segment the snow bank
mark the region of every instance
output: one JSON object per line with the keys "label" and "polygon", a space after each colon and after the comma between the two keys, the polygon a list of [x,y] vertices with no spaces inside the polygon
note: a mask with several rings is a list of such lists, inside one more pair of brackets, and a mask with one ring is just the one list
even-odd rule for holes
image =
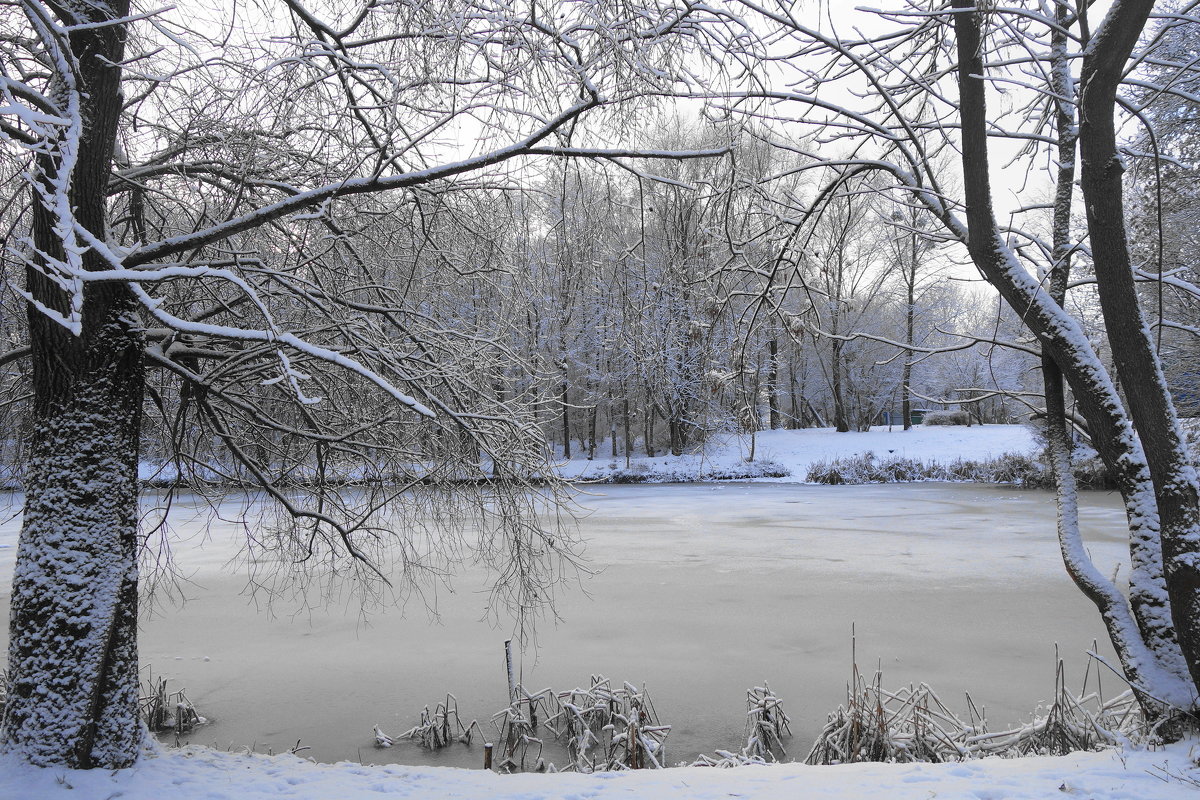
{"label": "snow bank", "polygon": [[[624,458],[577,458],[564,462],[560,468],[564,477],[581,480],[609,480],[612,475],[633,474],[640,480],[683,481],[735,478],[783,482],[803,482],[812,463],[871,453],[881,458],[896,456],[924,461],[945,463],[957,459],[978,461],[1011,453],[1030,453],[1036,447],[1031,431],[1025,425],[976,425],[972,426],[918,426],[906,431],[897,426],[890,430],[885,426],[874,427],[870,431],[838,433],[833,428],[765,431],[756,434],[754,445],[754,464],[746,464],[750,446],[750,437],[724,436],[710,442],[703,450],[681,456],[633,457],[627,469]],[[753,466],[761,462],[762,470]]]}
{"label": "snow bank", "polygon": [[1075,753],[1069,756],[982,760],[947,764],[863,764],[823,767],[790,764],[729,769],[687,768],[622,773],[500,775],[485,771],[438,767],[319,765],[291,755],[270,756],[231,754],[194,746],[146,758],[133,768],[115,771],[80,771],[34,768],[0,756],[0,797],[22,800],[86,800],[119,797],[123,800],[281,800],[361,800],[383,798],[418,800],[661,800],[740,797],[749,800],[862,800],[870,797],[891,800],[992,800],[1025,800],[1055,798],[1085,798],[1101,800],[1196,800],[1199,774],[1192,761],[1193,745],[1183,743],[1152,752],[1138,750]]}

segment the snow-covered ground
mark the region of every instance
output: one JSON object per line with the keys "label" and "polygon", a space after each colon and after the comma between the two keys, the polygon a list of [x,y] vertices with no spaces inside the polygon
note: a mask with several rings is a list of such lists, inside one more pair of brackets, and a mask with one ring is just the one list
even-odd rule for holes
{"label": "snow-covered ground", "polygon": [[394,766],[371,767],[350,763],[319,765],[288,755],[273,757],[231,754],[194,747],[142,760],[135,768],[113,772],[31,768],[0,756],[0,797],[13,800],[370,800],[385,798],[420,800],[681,800],[685,798],[741,798],[748,800],[1037,800],[1076,798],[1083,800],[1194,800],[1200,793],[1191,746],[1185,743],[1154,752],[1127,750],[1010,760],[992,759],[946,764],[863,764],[826,767],[795,765],[750,766],[725,770],[698,768],[598,774],[525,774],[506,776],[480,770]]}
{"label": "snow-covered ground", "polygon": [[[905,432],[899,425],[891,429],[881,425],[866,432],[839,433],[830,428],[764,431],[756,434],[754,442],[754,461],[777,465],[789,473],[787,477],[761,479],[788,482],[803,482],[811,464],[870,452],[882,459],[893,456],[945,463],[956,459],[981,460],[1009,453],[1030,453],[1035,447],[1031,430],[1025,425],[974,425],[966,426],[917,426]],[[627,471],[671,479],[692,479],[710,474],[746,469],[751,443],[749,437],[720,436],[700,451],[680,456],[632,457]],[[626,470],[625,457],[611,458],[611,446],[601,446],[594,461],[579,455],[561,465],[562,474],[570,478],[590,480],[601,479],[615,470]]]}

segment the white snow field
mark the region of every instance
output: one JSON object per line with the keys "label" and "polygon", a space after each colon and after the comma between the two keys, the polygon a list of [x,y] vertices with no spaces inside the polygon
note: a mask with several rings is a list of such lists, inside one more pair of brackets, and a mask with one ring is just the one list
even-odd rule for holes
{"label": "white snow field", "polygon": [[[858,664],[868,674],[880,664],[886,689],[926,680],[950,707],[962,712],[964,691],[985,708],[992,731],[1025,721],[1053,692],[1054,644],[1058,642],[1076,687],[1094,637],[1108,654],[1096,612],[1066,578],[1057,555],[1050,494],[971,484],[807,486],[778,482],[588,487],[582,503],[594,510],[579,526],[598,574],[558,597],[559,622],[541,626],[538,649],[518,654],[518,667],[530,688],[572,689],[594,672],[647,685],[663,722],[672,724],[666,763],[689,761],[698,753],[741,747],[746,689],[767,679],[793,718],[789,756],[802,759],[826,715],[842,701],[850,669],[850,627],[856,625]],[[420,708],[454,691],[464,719],[483,723],[505,703],[502,643],[511,631],[483,619],[485,576],[468,568],[436,596],[437,625],[419,602],[364,617],[345,597],[299,609],[285,598],[267,615],[250,595],[244,566],[229,564],[246,532],[228,521],[206,525],[200,502],[181,497],[173,513],[184,606],[164,605],[142,619],[143,666],[182,688],[212,722],[186,738],[220,748],[167,749],[127,771],[90,773],[32,768],[0,756],[0,799],[133,800],[221,798],[509,798],[523,800],[726,798],[1079,798],[1157,800],[1200,796],[1189,743],[1156,752],[1086,753],[1057,758],[974,761],[956,764],[743,767],[734,770],[680,769],[634,774],[501,776],[481,771],[479,743],[429,753],[406,741],[383,751],[371,746],[374,723],[394,735],[413,725]],[[869,450],[925,459],[978,458],[1031,447],[1028,431],[1016,425],[860,433],[780,432],[760,436],[758,455],[788,465],[800,481],[809,461]],[[1125,560],[1121,506],[1111,495],[1085,492],[1081,520],[1090,550],[1105,573]],[[10,575],[20,519],[9,516],[0,525],[0,575]],[[283,752],[299,739],[318,763],[293,756],[244,755],[244,750]],[[235,518],[246,498],[231,495],[221,516]],[[0,614],[8,609],[8,580],[0,585]],[[1105,694],[1120,692],[1119,681],[1105,674]],[[742,458],[731,446],[710,460]]]}
{"label": "white snow field", "polygon": [[112,772],[32,768],[0,756],[0,797],[13,800],[376,800],[387,797],[411,800],[809,800],[1161,800],[1194,800],[1200,794],[1188,744],[1179,744],[1154,752],[1128,750],[1009,760],[991,759],[945,764],[862,764],[822,767],[789,764],[728,769],[689,768],[597,774],[501,775],[487,771],[432,767],[337,765],[316,764],[293,756],[237,755],[195,747],[145,758],[134,768]]}

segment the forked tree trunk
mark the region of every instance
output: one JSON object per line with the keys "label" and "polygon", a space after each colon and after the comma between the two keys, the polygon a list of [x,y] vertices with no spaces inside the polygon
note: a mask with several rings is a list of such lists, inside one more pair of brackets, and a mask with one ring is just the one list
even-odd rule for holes
{"label": "forked tree trunk", "polygon": [[[38,765],[114,768],[135,762],[144,734],[137,716],[137,499],[137,464],[143,390],[142,341],[129,288],[116,284],[95,284],[85,294],[80,335],[74,335],[30,305],[29,324],[32,351],[33,427],[23,523],[13,581],[8,662],[10,688],[2,726],[5,747]],[[106,236],[106,195],[120,104],[118,67],[124,52],[124,26],[110,25],[77,28],[71,35],[82,124],[69,195],[75,222],[103,240]],[[62,260],[64,221],[36,202],[33,211],[33,238],[40,252]],[[38,301],[60,313],[69,311],[69,298],[34,268],[27,273],[27,288]],[[63,18],[64,23],[94,23],[128,15],[128,2],[114,0],[107,9],[101,2],[76,6],[80,18]],[[44,188],[69,177],[58,173],[63,163],[53,154],[38,159],[39,181]],[[91,271],[105,266],[93,251],[84,254],[83,266]]]}
{"label": "forked tree trunk", "polygon": [[[1145,452],[1115,388],[1078,324],[1021,265],[998,230],[992,208],[989,177],[980,24],[973,0],[953,0],[959,64],[963,161],[967,230],[949,217],[942,219],[967,240],[973,261],[1043,343],[1043,348],[1070,384],[1096,446],[1119,485],[1127,510],[1132,568],[1128,601],[1090,562],[1077,536],[1062,547],[1068,571],[1099,609],[1129,680],[1137,687],[1144,702],[1150,692],[1184,709],[1195,702],[1195,682],[1189,678],[1167,598],[1160,537],[1160,509]],[[1169,413],[1155,420],[1149,416],[1141,420],[1147,427],[1172,424]],[[1128,25],[1140,30],[1141,22],[1124,18],[1111,21],[1117,31]],[[1094,203],[1095,186],[1083,181],[1085,206]],[[1162,714],[1157,704],[1143,702],[1143,708],[1152,719]],[[1119,212],[1099,224],[1118,226],[1124,224]],[[1141,2],[1113,7],[1136,13]],[[1065,457],[1065,447],[1059,447],[1058,458]],[[1124,65],[1129,50],[1117,59]],[[1049,373],[1053,395],[1054,370]],[[1104,111],[1100,103],[1092,113]]]}
{"label": "forked tree trunk", "polygon": [[1153,7],[1153,0],[1134,0],[1123,4],[1097,33],[1082,66],[1079,140],[1081,161],[1081,186],[1087,199],[1085,205],[1098,294],[1118,376],[1124,386],[1131,418],[1146,452],[1158,507],[1165,576],[1174,627],[1194,683],[1200,687],[1200,502],[1197,480],[1167,385],[1135,289],[1124,220],[1122,161],[1118,154],[1113,109],[1126,64]]}

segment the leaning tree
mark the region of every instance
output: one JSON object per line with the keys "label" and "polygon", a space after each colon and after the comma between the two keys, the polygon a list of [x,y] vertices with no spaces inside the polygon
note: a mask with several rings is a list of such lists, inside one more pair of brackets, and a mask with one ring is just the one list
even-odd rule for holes
{"label": "leaning tree", "polygon": [[[430,316],[437,303],[413,286],[460,280],[429,230],[429,209],[453,206],[453,194],[473,185],[503,191],[534,157],[699,157],[709,153],[636,153],[604,148],[595,131],[618,129],[641,96],[674,91],[687,79],[683,54],[710,24],[727,25],[696,3],[648,0],[614,4],[451,2],[260,2],[222,14],[198,7],[142,12],[125,0],[19,0],[0,7],[0,154],[5,166],[6,270],[25,274],[13,287],[28,310],[23,343],[1,359],[29,363],[30,454],[24,471],[25,507],[12,591],[7,697],[2,734],[5,746],[36,764],[115,768],[135,761],[143,733],[136,717],[140,438],[148,426],[171,451],[178,475],[249,482],[272,497],[289,523],[273,533],[255,529],[255,545],[277,551],[280,562],[386,581],[386,558],[409,575],[426,568],[439,538],[417,532],[416,514],[386,519],[399,505],[431,496],[418,485],[458,486],[467,503],[431,518],[454,521],[466,506],[488,510],[481,528],[444,546],[443,557],[464,548],[498,567],[498,589],[522,612],[541,602],[575,552],[571,541],[538,521],[546,452],[529,417],[491,389],[506,357],[501,332],[480,333]],[[337,492],[347,481],[369,482],[371,491]],[[469,236],[469,219],[440,229]]]}

